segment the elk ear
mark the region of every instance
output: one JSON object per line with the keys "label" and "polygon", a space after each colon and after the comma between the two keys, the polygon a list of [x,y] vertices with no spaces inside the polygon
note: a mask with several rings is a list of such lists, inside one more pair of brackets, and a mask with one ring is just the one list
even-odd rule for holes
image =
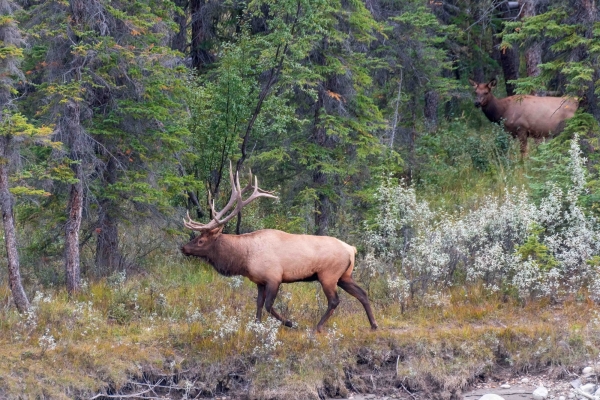
{"label": "elk ear", "polygon": [[491,80],[487,85],[489,89],[491,89],[495,88],[497,84],[497,80],[495,78]]}
{"label": "elk ear", "polygon": [[478,84],[478,83],[471,79],[468,79],[469,83],[475,88],[477,88]]}
{"label": "elk ear", "polygon": [[224,227],[224,225],[222,225],[220,226],[209,231],[208,230],[208,234],[212,236],[213,235],[217,235],[221,234]]}

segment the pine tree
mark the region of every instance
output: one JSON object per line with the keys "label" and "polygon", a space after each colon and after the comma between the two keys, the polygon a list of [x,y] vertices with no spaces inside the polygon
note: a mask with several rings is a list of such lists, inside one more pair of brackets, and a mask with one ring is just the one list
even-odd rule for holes
{"label": "pine tree", "polygon": [[[28,123],[26,119],[15,110],[14,97],[17,91],[15,87],[18,82],[24,81],[24,75],[20,68],[22,57],[22,47],[24,41],[15,21],[13,15],[17,7],[13,1],[5,1],[0,4],[0,39],[3,43],[2,54],[0,58],[0,207],[3,216],[4,238],[8,261],[9,282],[15,304],[20,313],[27,311],[30,306],[28,299],[21,282],[20,265],[14,214],[14,199],[10,189],[9,173],[18,158],[18,145],[38,139],[43,140],[51,131],[47,128],[38,129]],[[21,193],[31,192],[26,188],[22,188]]]}
{"label": "pine tree", "polygon": [[[183,89],[181,78],[184,70],[174,52],[167,47],[172,27],[166,23],[175,12],[170,3],[147,1],[121,2],[100,0],[88,1],[72,0],[69,4],[52,2],[35,5],[28,9],[26,26],[36,34],[35,52],[30,53],[31,74],[39,89],[29,97],[32,103],[45,96],[47,102],[39,117],[56,123],[55,138],[66,144],[74,178],[70,188],[65,259],[68,289],[71,294],[78,290],[81,215],[96,216],[96,222],[85,224],[89,233],[84,236],[96,235],[96,269],[101,275],[123,267],[123,258],[120,252],[118,225],[121,220],[141,217],[125,211],[134,205],[141,212],[168,202],[163,193],[179,190],[172,162],[167,162],[182,145],[181,137],[187,134],[182,122],[185,110],[178,101],[177,93]],[[48,25],[64,29],[47,29]]]}

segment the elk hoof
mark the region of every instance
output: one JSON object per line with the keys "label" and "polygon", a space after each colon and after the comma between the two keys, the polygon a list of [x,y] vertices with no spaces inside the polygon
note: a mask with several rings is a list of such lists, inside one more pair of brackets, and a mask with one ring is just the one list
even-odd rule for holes
{"label": "elk hoof", "polygon": [[371,330],[374,331],[378,330],[378,325],[374,324],[376,325],[372,325],[371,327]]}
{"label": "elk hoof", "polygon": [[287,327],[293,328],[294,326],[293,322],[289,320],[288,320],[284,322],[283,321],[283,325]]}

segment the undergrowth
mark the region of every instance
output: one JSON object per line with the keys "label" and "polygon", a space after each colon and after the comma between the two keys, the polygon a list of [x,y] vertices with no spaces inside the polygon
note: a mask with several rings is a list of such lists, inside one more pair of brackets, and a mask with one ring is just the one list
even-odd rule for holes
{"label": "undergrowth", "polygon": [[208,265],[173,254],[156,262],[148,275],[128,277],[121,275],[90,283],[87,291],[70,301],[63,290],[48,290],[36,293],[31,313],[20,316],[10,304],[10,294],[6,288],[1,289],[2,308],[0,312],[0,396],[10,398],[89,398],[96,394],[140,393],[147,390],[183,398],[224,394],[242,398],[317,398],[321,396],[347,396],[349,391],[404,394],[409,391],[419,398],[453,398],[476,380],[489,378],[501,371],[511,374],[551,369],[559,377],[572,367],[597,357],[600,344],[600,325],[594,305],[582,296],[574,296],[554,305],[545,300],[531,301],[525,305],[476,285],[445,291],[445,302],[403,311],[400,304],[372,295],[380,330],[372,332],[359,302],[341,293],[342,301],[323,334],[315,334],[313,328],[327,304],[317,284],[307,283],[284,285],[276,306],[299,326],[295,329],[284,328],[270,317],[259,324],[254,321],[255,285],[218,276]]}

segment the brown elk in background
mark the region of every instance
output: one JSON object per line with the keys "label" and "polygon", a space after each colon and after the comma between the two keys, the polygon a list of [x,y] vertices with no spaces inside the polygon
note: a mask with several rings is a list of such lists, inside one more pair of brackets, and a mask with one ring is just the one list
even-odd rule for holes
{"label": "brown elk in background", "polygon": [[[260,190],[256,178],[253,185],[251,175],[249,184],[242,189],[239,182],[239,174],[234,178],[230,166],[230,176],[232,192],[229,202],[218,214],[214,208],[214,201],[211,205],[212,220],[206,224],[195,222],[188,216],[184,223],[187,228],[200,232],[199,236],[193,239],[181,248],[184,255],[198,257],[207,261],[221,274],[227,276],[241,275],[246,277],[257,285],[258,289],[256,319],[260,322],[263,307],[286,326],[292,327],[292,322],[284,319],[272,308],[281,283],[303,282],[319,280],[328,302],[327,310],[317,325],[316,329],[319,333],[339,303],[336,285],[361,301],[373,329],[377,328],[366,292],[351,278],[357,249],[333,237],[291,234],[278,230],[266,229],[240,235],[222,234],[223,225],[234,217],[242,208],[255,199],[261,197],[277,198],[272,193]],[[244,201],[242,195],[251,190],[252,194]],[[225,216],[235,203],[235,209]]]}
{"label": "brown elk in background", "polygon": [[470,84],[474,87],[476,95],[475,106],[481,109],[490,121],[496,123],[504,122],[505,129],[515,138],[519,138],[522,156],[527,155],[527,141],[529,137],[538,140],[555,136],[563,129],[565,120],[573,117],[578,107],[578,103],[576,99],[568,97],[542,97],[527,95],[515,95],[500,99],[496,98],[492,92],[498,82],[494,79],[487,83],[478,83],[469,79]]}

